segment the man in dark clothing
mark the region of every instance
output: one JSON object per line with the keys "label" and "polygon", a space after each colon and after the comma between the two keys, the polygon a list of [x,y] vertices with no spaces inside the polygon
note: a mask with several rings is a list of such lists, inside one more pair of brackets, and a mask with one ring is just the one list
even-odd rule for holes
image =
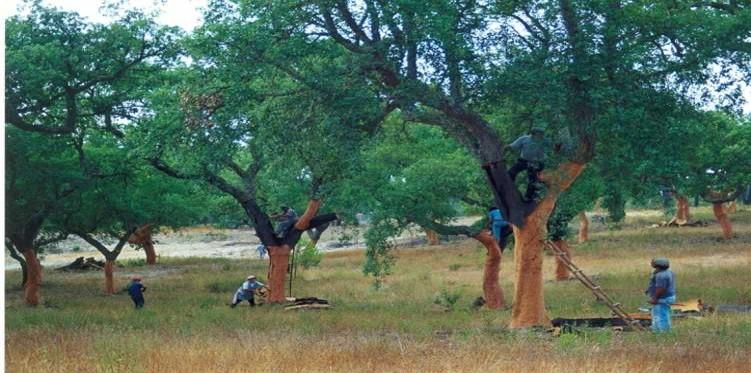
{"label": "man in dark clothing", "polygon": [[286,206],[281,206],[281,213],[277,214],[271,216],[272,219],[280,220],[275,229],[275,234],[280,238],[285,237],[289,231],[294,225],[297,220],[297,215],[294,209]]}
{"label": "man in dark clothing", "polygon": [[544,138],[544,129],[537,127],[531,129],[530,135],[525,135],[518,138],[513,142],[505,147],[505,149],[512,149],[520,152],[520,156],[515,164],[508,171],[510,178],[514,181],[519,172],[527,170],[528,183],[525,195],[525,200],[533,200],[538,189],[537,185],[540,181],[537,174],[544,169],[545,152],[551,146],[550,141]]}
{"label": "man in dark clothing", "polygon": [[135,308],[138,309],[143,307],[145,302],[143,294],[146,290],[146,288],[141,282],[141,278],[138,276],[134,276],[131,282],[128,286],[128,292],[135,305]]}

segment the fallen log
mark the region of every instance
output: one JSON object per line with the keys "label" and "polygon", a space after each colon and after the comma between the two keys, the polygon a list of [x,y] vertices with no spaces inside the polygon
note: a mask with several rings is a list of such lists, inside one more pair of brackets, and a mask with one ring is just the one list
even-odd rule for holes
{"label": "fallen log", "polygon": [[314,297],[307,297],[303,298],[294,298],[289,304],[284,307],[285,311],[287,310],[310,309],[326,309],[332,307],[328,300],[318,298]]}
{"label": "fallen log", "polygon": [[92,257],[87,258],[79,257],[67,265],[56,269],[59,271],[78,271],[99,270],[103,270],[105,266],[105,261],[98,261]]}
{"label": "fallen log", "polygon": [[674,217],[668,221],[664,221],[658,224],[651,225],[655,228],[674,227],[705,227],[709,225],[706,220],[702,220],[690,221],[686,220],[678,219]]}

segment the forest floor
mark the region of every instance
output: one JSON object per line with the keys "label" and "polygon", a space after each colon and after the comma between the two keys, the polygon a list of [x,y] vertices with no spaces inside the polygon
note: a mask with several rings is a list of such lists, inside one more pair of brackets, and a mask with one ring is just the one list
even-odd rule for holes
{"label": "forest floor", "polygon": [[[751,362],[751,314],[717,314],[695,319],[674,319],[674,332],[663,335],[592,328],[556,337],[543,331],[507,329],[511,310],[473,310],[470,303],[480,295],[485,250],[475,240],[460,240],[437,246],[416,246],[397,250],[395,268],[380,290],[372,288],[373,278],[362,276],[363,251],[326,252],[320,266],[300,271],[293,284],[294,296],[315,296],[329,300],[335,307],[324,311],[285,311],[278,306],[228,308],[233,293],[249,273],[265,279],[267,262],[251,258],[183,258],[162,256],[157,266],[145,266],[138,260],[125,261],[115,272],[117,286],[123,286],[131,274],[144,276],[146,308],[136,311],[127,295],[104,296],[102,272],[66,273],[46,269],[42,291],[43,305],[33,310],[21,305],[20,272],[12,270],[5,272],[5,369],[10,372],[105,372],[384,371],[583,371],[612,372],[703,371],[746,372]],[[669,256],[676,275],[679,301],[698,297],[710,304],[751,304],[751,208],[741,207],[732,217],[737,237],[728,241],[719,240],[720,230],[707,207],[693,209],[694,216],[710,221],[709,227],[681,228],[647,228],[662,218],[658,212],[630,213],[620,230],[610,230],[593,222],[589,243],[573,244],[574,261],[630,312],[645,304],[643,292],[650,274],[649,259],[656,256]],[[545,304],[550,317],[607,317],[611,312],[576,281],[554,282],[552,257],[545,255]],[[513,250],[505,250],[500,280],[508,304],[513,298]]]}

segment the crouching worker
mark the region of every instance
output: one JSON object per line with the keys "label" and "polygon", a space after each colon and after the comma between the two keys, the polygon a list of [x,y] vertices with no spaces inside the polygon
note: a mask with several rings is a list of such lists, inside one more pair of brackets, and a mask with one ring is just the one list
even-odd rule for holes
{"label": "crouching worker", "polygon": [[668,259],[664,258],[654,258],[651,263],[652,267],[655,269],[650,279],[646,293],[650,298],[649,303],[653,305],[652,310],[652,330],[655,332],[665,332],[671,330],[671,310],[670,306],[676,302],[675,277],[673,273],[669,268],[670,266]]}
{"label": "crouching worker", "polygon": [[229,306],[234,307],[242,301],[247,300],[252,308],[256,305],[254,298],[254,291],[264,286],[264,284],[256,280],[256,277],[251,275],[252,276],[248,276],[246,280],[236,292],[233,299],[232,304]]}
{"label": "crouching worker", "polygon": [[141,276],[133,276],[130,283],[128,284],[127,289],[130,296],[134,303],[136,309],[139,309],[143,307],[145,302],[143,294],[146,290],[146,288],[141,282]]}

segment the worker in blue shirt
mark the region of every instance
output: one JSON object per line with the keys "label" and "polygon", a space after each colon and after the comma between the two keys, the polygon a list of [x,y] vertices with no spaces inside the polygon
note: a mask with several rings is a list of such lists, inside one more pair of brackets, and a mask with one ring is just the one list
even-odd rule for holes
{"label": "worker in blue shirt", "polygon": [[135,309],[139,309],[143,307],[145,302],[143,295],[143,292],[146,291],[146,287],[141,283],[141,276],[133,276],[131,281],[127,287],[128,292],[135,305]]}
{"label": "worker in blue shirt", "polygon": [[233,308],[243,300],[247,300],[252,308],[256,305],[254,298],[254,293],[256,289],[263,288],[264,284],[256,280],[256,277],[251,275],[246,278],[246,280],[236,292],[230,305]]}
{"label": "worker in blue shirt", "polygon": [[671,330],[671,310],[670,306],[675,303],[676,299],[675,277],[673,272],[669,269],[670,265],[668,258],[654,258],[651,263],[654,271],[650,279],[648,287],[645,292],[650,298],[649,303],[653,305],[652,310],[652,330],[656,332],[665,332]]}
{"label": "worker in blue shirt", "polygon": [[511,232],[508,222],[504,220],[501,210],[495,206],[491,206],[488,211],[488,216],[490,221],[492,234],[495,239],[499,244],[502,250],[505,246],[506,238]]}

